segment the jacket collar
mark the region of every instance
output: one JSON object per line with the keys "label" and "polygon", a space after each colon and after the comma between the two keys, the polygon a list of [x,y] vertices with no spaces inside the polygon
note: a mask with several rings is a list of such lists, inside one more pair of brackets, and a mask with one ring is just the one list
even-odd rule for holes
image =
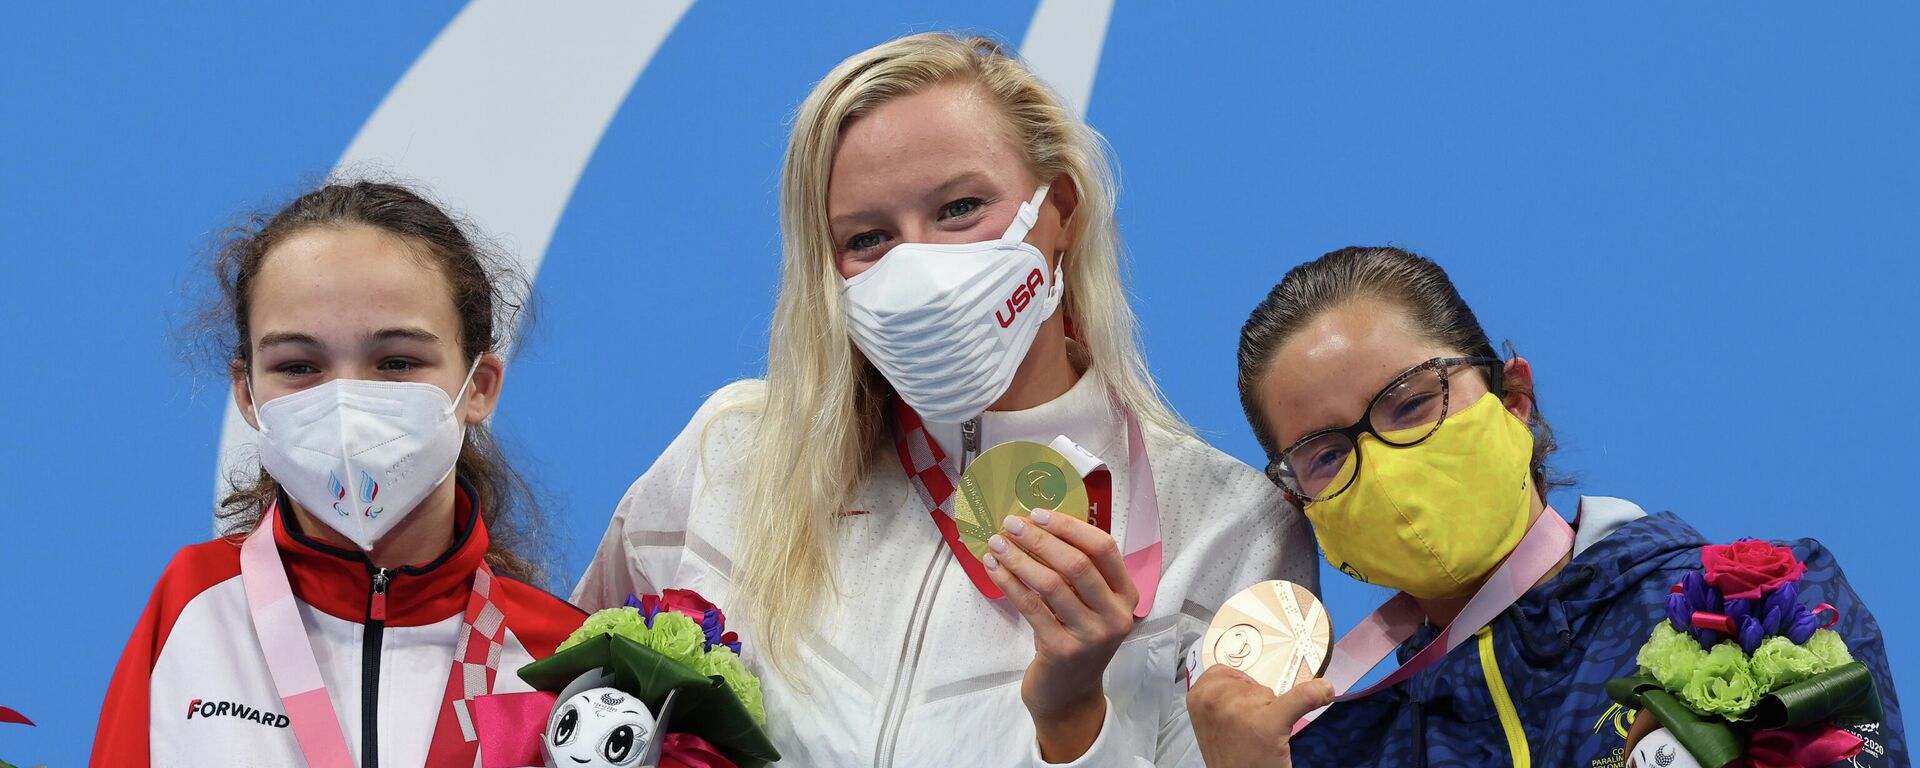
{"label": "jacket collar", "polygon": [[[1058,436],[1065,435],[1108,462],[1125,456],[1112,456],[1115,446],[1123,445],[1125,418],[1114,405],[1107,384],[1096,369],[1088,366],[1070,389],[1052,401],[1019,411],[988,411],[979,418],[979,446],[982,451],[1005,442],[1020,440],[1048,443]],[[957,461],[962,454],[961,425],[957,423],[926,422],[926,429],[948,457]]]}
{"label": "jacket collar", "polygon": [[[448,550],[430,562],[387,569],[387,626],[417,626],[441,621],[466,609],[473,577],[490,547],[476,493],[468,483],[455,477],[455,540]],[[277,505],[274,535],[295,597],[337,618],[363,623],[369,619],[375,567],[361,551],[337,547],[309,536],[302,531],[283,495]]]}

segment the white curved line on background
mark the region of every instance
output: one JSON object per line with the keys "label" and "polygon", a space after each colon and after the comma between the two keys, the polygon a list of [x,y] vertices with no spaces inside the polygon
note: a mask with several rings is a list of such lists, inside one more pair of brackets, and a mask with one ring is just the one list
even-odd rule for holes
{"label": "white curved line on background", "polygon": [[1021,47],[1021,57],[1081,115],[1086,114],[1113,6],[1112,0],[1040,0]]}
{"label": "white curved line on background", "polygon": [[[693,0],[574,0],[552,3],[476,0],[463,9],[421,54],[372,114],[335,166],[335,173],[388,175],[424,185],[439,201],[460,212],[515,259],[529,279],[534,278],[573,191],[606,130],[649,61],[691,5]],[[230,399],[222,430],[215,500],[228,491],[231,466],[254,456],[255,434]]]}

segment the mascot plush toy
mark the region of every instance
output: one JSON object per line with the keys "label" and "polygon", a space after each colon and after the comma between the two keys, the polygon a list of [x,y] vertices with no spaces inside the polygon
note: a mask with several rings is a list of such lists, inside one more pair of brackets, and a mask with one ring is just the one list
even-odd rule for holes
{"label": "mascot plush toy", "polygon": [[657,721],[645,704],[615,688],[598,686],[563,699],[552,714],[552,723],[543,736],[548,765],[570,764],[620,766],[645,763],[645,758],[656,755],[663,741],[656,737]]}
{"label": "mascot plush toy", "polygon": [[692,591],[668,590],[661,595],[630,598],[626,606],[593,613],[551,656],[523,667],[518,674],[535,692],[484,696],[475,700],[474,723],[481,745],[481,768],[759,768],[780,758],[763,731],[765,716],[758,681],[740,662],[738,637],[726,631],[723,613]]}

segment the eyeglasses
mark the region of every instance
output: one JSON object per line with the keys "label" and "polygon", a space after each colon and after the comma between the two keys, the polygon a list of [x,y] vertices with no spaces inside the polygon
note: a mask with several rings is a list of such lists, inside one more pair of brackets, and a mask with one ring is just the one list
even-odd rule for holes
{"label": "eyeglasses", "polygon": [[1362,419],[1351,426],[1321,430],[1303,437],[1281,453],[1266,469],[1269,477],[1302,502],[1329,500],[1351,486],[1359,471],[1360,457],[1356,442],[1362,434],[1370,434],[1391,447],[1409,447],[1427,439],[1438,430],[1449,413],[1450,375],[1461,367],[1486,366],[1493,393],[1501,391],[1501,360],[1491,357],[1432,358],[1400,374],[1374,397]]}

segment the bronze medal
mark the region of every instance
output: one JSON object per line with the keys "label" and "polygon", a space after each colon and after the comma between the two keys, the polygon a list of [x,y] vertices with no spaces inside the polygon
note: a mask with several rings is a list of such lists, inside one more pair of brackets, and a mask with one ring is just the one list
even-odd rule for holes
{"label": "bronze medal", "polygon": [[1266,581],[1253,586],[1228,599],[1213,620],[1201,644],[1202,670],[1218,663],[1233,667],[1280,694],[1323,673],[1330,655],[1332,636],[1330,618],[1320,601],[1307,588],[1285,581]]}

